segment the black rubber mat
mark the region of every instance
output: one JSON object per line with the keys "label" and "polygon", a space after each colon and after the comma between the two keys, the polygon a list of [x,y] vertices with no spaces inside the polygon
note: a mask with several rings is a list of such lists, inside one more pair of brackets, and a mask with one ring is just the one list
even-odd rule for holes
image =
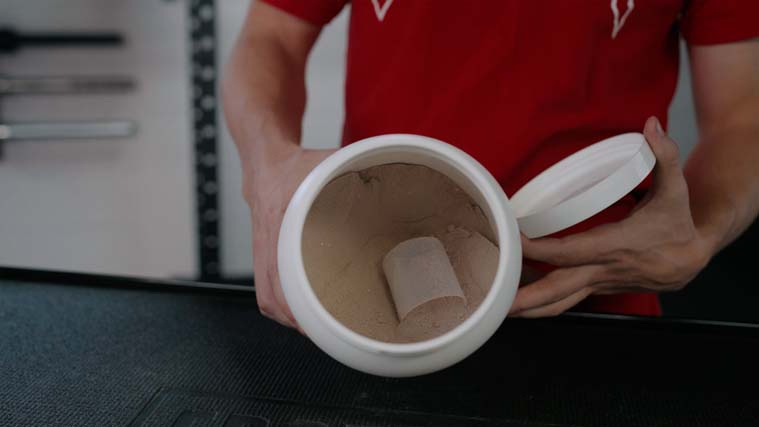
{"label": "black rubber mat", "polygon": [[488,344],[463,362],[440,373],[409,379],[385,379],[358,373],[330,359],[302,336],[259,317],[252,294],[137,287],[130,289],[126,279],[117,288],[0,281],[0,424],[14,426],[171,426],[462,426],[759,426],[758,352],[759,331],[756,327],[605,318],[567,317],[542,321],[508,320]]}

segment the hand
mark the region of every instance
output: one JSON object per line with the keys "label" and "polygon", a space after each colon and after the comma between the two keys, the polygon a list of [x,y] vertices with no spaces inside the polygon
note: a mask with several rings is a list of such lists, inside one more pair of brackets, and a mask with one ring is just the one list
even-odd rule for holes
{"label": "hand", "polygon": [[620,222],[602,225],[585,232],[562,238],[521,239],[525,258],[548,263],[560,267],[535,282],[519,289],[509,314],[520,317],[541,317],[558,315],[593,294],[672,291],[681,289],[703,269],[713,254],[712,246],[695,227],[690,208],[687,184],[680,165],[677,146],[663,131],[658,120],[653,117],[646,122],[644,134],[657,160],[652,188],[628,217]]}
{"label": "hand", "polygon": [[247,174],[243,186],[244,197],[250,207],[253,227],[253,242],[254,272],[257,302],[262,314],[286,326],[299,328],[287,304],[282,291],[277,266],[277,247],[280,228],[284,214],[292,196],[302,181],[311,170],[335,150],[307,150],[290,143],[284,153],[278,153],[275,160],[264,163],[260,162],[251,174]]}

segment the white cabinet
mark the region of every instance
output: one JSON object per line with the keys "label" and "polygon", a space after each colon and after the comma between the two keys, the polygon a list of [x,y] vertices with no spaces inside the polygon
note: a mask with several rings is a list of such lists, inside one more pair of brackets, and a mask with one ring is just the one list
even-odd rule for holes
{"label": "white cabinet", "polygon": [[193,168],[189,89],[187,8],[185,3],[154,0],[71,0],[63,2],[52,0],[3,0],[0,25],[27,31],[119,31],[127,41],[123,47],[88,49],[79,48],[27,49],[12,55],[0,56],[0,74],[17,76],[114,74],[132,76],[138,82],[134,91],[124,94],[33,96],[12,96],[0,100],[0,121],[41,121],[129,119],[138,123],[138,133],[132,138],[77,141],[24,141],[6,143],[0,161],[0,265],[131,275],[192,277],[196,272],[194,219]]}

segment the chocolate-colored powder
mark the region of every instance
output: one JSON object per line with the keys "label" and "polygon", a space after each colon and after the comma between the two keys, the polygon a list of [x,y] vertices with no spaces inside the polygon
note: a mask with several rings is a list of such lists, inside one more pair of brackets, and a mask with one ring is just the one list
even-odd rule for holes
{"label": "chocolate-colored powder", "polygon": [[[368,337],[387,342],[412,342],[432,338],[446,332],[462,322],[478,307],[489,290],[497,269],[498,249],[493,243],[493,232],[484,214],[471,197],[446,176],[426,166],[402,164],[386,164],[343,175],[330,182],[316,198],[305,223],[302,245],[304,261],[309,280],[322,305],[338,320],[352,330]],[[388,251],[405,240],[422,236],[434,236],[442,242],[466,298],[466,304],[459,298],[439,298],[413,309],[400,323],[382,268],[383,258]]]}

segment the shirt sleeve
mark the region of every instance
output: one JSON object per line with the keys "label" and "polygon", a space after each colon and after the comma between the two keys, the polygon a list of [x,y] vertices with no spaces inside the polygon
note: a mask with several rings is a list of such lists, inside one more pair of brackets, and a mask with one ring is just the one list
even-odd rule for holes
{"label": "shirt sleeve", "polygon": [[318,26],[322,26],[328,23],[339,13],[349,0],[258,0],[264,2],[292,15]]}
{"label": "shirt sleeve", "polygon": [[744,40],[759,37],[759,0],[690,0],[687,4],[681,22],[681,33],[689,43],[695,45],[702,45],[726,43]]}

